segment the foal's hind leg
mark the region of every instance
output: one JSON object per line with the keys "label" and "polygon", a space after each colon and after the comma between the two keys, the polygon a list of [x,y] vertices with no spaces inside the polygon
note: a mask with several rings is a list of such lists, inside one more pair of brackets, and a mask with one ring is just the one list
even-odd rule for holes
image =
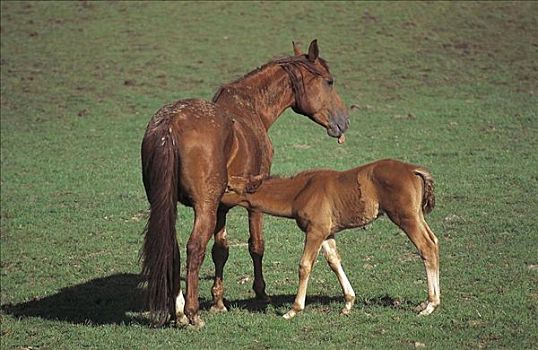
{"label": "foal's hind leg", "polygon": [[212,288],[213,304],[211,307],[211,312],[220,312],[227,311],[223,301],[224,290],[223,281],[223,271],[229,255],[229,249],[225,225],[226,221],[227,210],[220,209],[217,214],[217,221],[214,238],[215,240],[212,250],[212,257],[215,267],[215,276],[214,283]]}
{"label": "foal's hind leg", "polygon": [[335,239],[333,238],[329,238],[322,243],[322,251],[324,256],[332,270],[336,274],[342,289],[344,296],[345,303],[345,307],[341,310],[341,314],[348,315],[355,301],[355,294],[349,281],[342,267],[341,263],[341,259],[337,251]]}
{"label": "foal's hind leg", "polygon": [[428,301],[421,307],[420,316],[431,314],[440,303],[439,267],[439,249],[438,240],[427,224],[424,220],[421,214],[412,217],[401,219],[398,224],[406,233],[410,239],[418,249],[420,255],[423,260],[427,276],[428,286]]}
{"label": "foal's hind leg", "polygon": [[262,265],[262,261],[264,253],[263,224],[263,213],[249,210],[249,231],[250,235],[248,243],[249,243],[249,252],[253,261],[254,273],[253,289],[257,299],[268,303],[271,300],[265,291],[265,287],[266,285],[263,276]]}

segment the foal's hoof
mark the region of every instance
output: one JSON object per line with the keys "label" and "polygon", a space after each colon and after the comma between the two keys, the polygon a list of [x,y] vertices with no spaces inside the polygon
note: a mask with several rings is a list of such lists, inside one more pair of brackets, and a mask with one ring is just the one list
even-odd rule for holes
{"label": "foal's hoof", "polygon": [[293,318],[297,315],[297,311],[293,309],[290,310],[285,314],[283,316],[284,319],[288,320]]}
{"label": "foal's hoof", "polygon": [[425,316],[429,315],[435,310],[438,305],[432,303],[428,301],[422,303],[415,308],[415,311],[418,312],[418,316]]}
{"label": "foal's hoof", "polygon": [[351,314],[351,309],[345,308],[343,308],[340,313],[341,315],[348,316]]}
{"label": "foal's hoof", "polygon": [[221,313],[226,312],[229,310],[223,305],[216,305],[216,304],[211,306],[210,311],[212,313]]}

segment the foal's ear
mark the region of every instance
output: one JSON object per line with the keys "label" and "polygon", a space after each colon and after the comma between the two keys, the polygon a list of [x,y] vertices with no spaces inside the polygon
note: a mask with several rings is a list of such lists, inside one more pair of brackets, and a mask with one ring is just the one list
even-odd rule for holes
{"label": "foal's ear", "polygon": [[319,51],[317,41],[317,39],[314,39],[310,44],[308,52],[308,59],[310,62],[314,62],[319,56]]}
{"label": "foal's ear", "polygon": [[302,55],[302,52],[299,46],[299,44],[293,41],[292,42],[294,53],[295,56],[299,56]]}

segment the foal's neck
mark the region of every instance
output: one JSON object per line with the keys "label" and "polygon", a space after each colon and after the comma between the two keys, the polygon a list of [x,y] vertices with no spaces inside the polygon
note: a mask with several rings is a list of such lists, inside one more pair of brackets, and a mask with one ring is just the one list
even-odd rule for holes
{"label": "foal's neck", "polygon": [[222,86],[214,98],[214,102],[220,105],[227,105],[232,104],[238,107],[236,110],[242,113],[236,113],[238,117],[244,116],[251,119],[253,114],[257,115],[261,120],[265,129],[268,130],[270,127],[283,112],[293,104],[294,100],[294,95],[289,76],[277,63],[269,63],[243,77],[235,82]]}
{"label": "foal's neck", "polygon": [[265,179],[259,187],[252,193],[246,194],[247,200],[251,208],[255,208],[265,213],[272,215],[284,217],[293,218],[294,202],[299,193],[302,191],[307,184],[309,178],[302,176],[296,176],[289,178],[271,178]]}

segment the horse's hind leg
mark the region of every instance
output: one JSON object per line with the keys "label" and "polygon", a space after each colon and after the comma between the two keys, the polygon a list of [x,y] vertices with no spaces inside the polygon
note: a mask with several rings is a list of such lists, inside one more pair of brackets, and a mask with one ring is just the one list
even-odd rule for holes
{"label": "horse's hind leg", "polygon": [[421,214],[412,217],[400,219],[397,223],[406,233],[417,248],[424,264],[427,276],[428,290],[428,301],[421,306],[419,315],[430,315],[440,303],[439,267],[439,249],[438,240],[427,224],[424,220]]}
{"label": "horse's hind leg", "polygon": [[348,315],[355,301],[355,294],[349,281],[345,273],[341,264],[341,259],[337,251],[335,239],[333,238],[329,238],[322,243],[322,251],[324,256],[333,272],[336,274],[342,289],[344,296],[345,303],[345,307],[341,310],[341,314]]}
{"label": "horse's hind leg", "polygon": [[223,271],[229,255],[229,249],[225,225],[226,221],[227,210],[220,209],[217,214],[217,224],[215,230],[215,241],[212,248],[212,257],[215,267],[215,276],[214,283],[212,288],[213,304],[210,311],[217,312],[227,311],[223,301],[224,290],[223,281]]}
{"label": "horse's hind leg", "polygon": [[199,303],[198,299],[199,291],[199,273],[201,265],[205,257],[205,253],[208,242],[214,232],[216,223],[218,200],[213,203],[201,201],[203,205],[195,206],[195,220],[191,234],[187,244],[187,263],[186,294],[185,313],[188,318],[191,325],[198,327],[202,327],[204,323],[201,319],[198,313],[199,309]]}
{"label": "horse's hind leg", "polygon": [[[179,280],[179,291],[176,297],[175,306],[175,315],[171,316],[175,316],[175,320],[176,324],[186,325],[189,322],[188,319],[184,313],[185,301],[183,293],[181,289],[181,283]],[[175,254],[177,254],[177,261],[179,261],[179,247],[176,246],[174,253]]]}
{"label": "horse's hind leg", "polygon": [[184,296],[182,290],[180,289],[178,294],[176,298],[175,306],[176,322],[181,325],[185,325],[189,323],[189,321],[185,314],[184,315],[185,301]]}
{"label": "horse's hind leg", "polygon": [[263,215],[261,212],[249,211],[249,231],[250,235],[248,243],[249,243],[249,252],[253,261],[254,273],[253,289],[257,299],[261,300],[268,303],[271,300],[265,291],[265,282],[263,276],[262,265],[262,261],[264,253],[263,224]]}

